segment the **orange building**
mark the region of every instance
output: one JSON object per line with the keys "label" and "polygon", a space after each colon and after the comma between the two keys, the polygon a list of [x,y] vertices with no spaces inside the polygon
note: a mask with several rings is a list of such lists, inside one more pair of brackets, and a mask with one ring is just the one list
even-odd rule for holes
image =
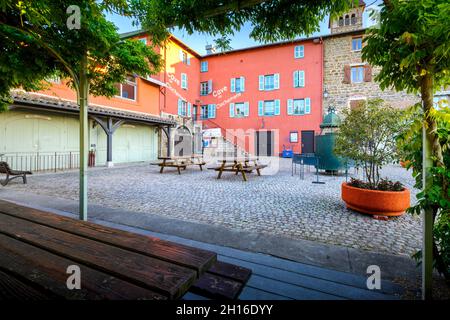
{"label": "orange building", "polygon": [[[203,129],[212,128],[219,128],[223,135],[246,150],[260,155],[277,155],[282,148],[291,149],[295,152],[314,153],[314,135],[318,133],[322,117],[322,90],[323,44],[319,38],[272,44],[230,51],[225,53],[211,53],[205,56],[201,56],[172,35],[160,52],[165,62],[164,72],[154,78],[166,85],[161,89],[160,104],[160,113],[167,113],[193,119],[197,123],[201,123]],[[145,39],[145,32],[133,32],[122,36],[126,38]]]}

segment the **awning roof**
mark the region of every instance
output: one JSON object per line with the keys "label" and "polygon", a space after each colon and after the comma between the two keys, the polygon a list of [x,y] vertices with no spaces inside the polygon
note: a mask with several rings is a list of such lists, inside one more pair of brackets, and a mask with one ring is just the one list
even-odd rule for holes
{"label": "awning roof", "polygon": [[[31,108],[36,108],[40,110],[55,111],[64,111],[74,113],[79,113],[79,105],[73,101],[57,98],[46,95],[35,93],[20,91],[12,91],[11,96],[14,102],[12,106],[20,107],[21,106],[25,106]],[[108,116],[131,121],[157,125],[168,125],[175,126],[176,122],[173,120],[157,116],[144,113],[136,112],[113,108],[112,107],[90,104],[88,110],[88,114],[98,116]]]}

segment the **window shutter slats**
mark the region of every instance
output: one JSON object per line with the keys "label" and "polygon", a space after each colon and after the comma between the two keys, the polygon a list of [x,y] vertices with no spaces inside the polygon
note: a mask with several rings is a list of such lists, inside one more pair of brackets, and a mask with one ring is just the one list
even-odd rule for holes
{"label": "window shutter slats", "polygon": [[235,110],[235,105],[234,103],[230,103],[229,108],[229,114],[232,119],[235,115],[234,108]]}
{"label": "window shutter slats", "polygon": [[275,107],[274,114],[276,115],[280,115],[280,100],[276,99],[278,100],[275,100]]}
{"label": "window shutter slats", "polygon": [[310,114],[311,112],[311,102],[310,98],[306,98],[305,101],[305,114]]}
{"label": "window shutter slats", "polygon": [[292,115],[294,113],[293,110],[293,99],[288,99],[287,102],[287,113],[288,115]]}
{"label": "window shutter slats", "polygon": [[351,69],[350,65],[345,65],[344,68],[344,76],[343,83],[348,84],[352,83],[351,82]]}
{"label": "window shutter slats", "polygon": [[259,75],[259,91],[264,91],[264,77],[263,75]]}
{"label": "window shutter slats", "polygon": [[249,102],[245,102],[244,105],[244,116],[247,116],[245,117],[249,116]]}
{"label": "window shutter slats", "polygon": [[299,71],[299,87],[305,87],[305,72],[303,71]]}
{"label": "window shutter slats", "polygon": [[371,82],[372,80],[372,68],[371,66],[366,64],[365,66],[364,64],[364,82]]}
{"label": "window shutter slats", "polygon": [[275,75],[274,73],[274,89],[279,89],[280,85],[280,76],[277,72]]}
{"label": "window shutter slats", "polygon": [[190,117],[191,117],[191,108],[192,110],[191,106],[192,107],[191,103],[188,103],[187,112],[187,116]]}
{"label": "window shutter slats", "polygon": [[212,85],[212,80],[208,80],[208,94],[211,94],[213,90],[212,87],[213,83]]}
{"label": "window shutter slats", "polygon": [[211,109],[211,114],[212,114],[211,118],[216,118],[216,105],[214,104],[210,105],[212,106]]}
{"label": "window shutter slats", "polygon": [[241,92],[244,92],[245,90],[245,77],[240,77],[241,87]]}
{"label": "window shutter slats", "polygon": [[258,116],[263,116],[264,114],[264,102],[262,101],[258,101]]}
{"label": "window shutter slats", "polygon": [[182,100],[180,99],[178,99],[178,115],[182,116]]}
{"label": "window shutter slats", "polygon": [[230,89],[233,94],[235,91],[235,78],[231,78],[231,82],[230,85],[231,89]]}
{"label": "window shutter slats", "polygon": [[297,88],[299,85],[299,73],[298,71],[294,71],[293,74],[293,80],[294,88]]}

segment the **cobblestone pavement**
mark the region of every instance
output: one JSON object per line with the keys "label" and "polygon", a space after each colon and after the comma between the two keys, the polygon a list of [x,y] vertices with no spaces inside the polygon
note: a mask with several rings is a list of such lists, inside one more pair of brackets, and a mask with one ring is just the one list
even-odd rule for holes
{"label": "cobblestone pavement", "polygon": [[[347,210],[340,196],[340,185],[346,177],[319,176],[326,184],[311,184],[315,177],[313,172],[306,172],[304,181],[297,175],[291,176],[291,159],[280,159],[280,169],[276,174],[270,175],[270,169],[264,169],[261,178],[251,173],[248,182],[243,182],[241,177],[225,172],[221,180],[216,180],[216,172],[209,170],[199,171],[198,167],[190,167],[180,175],[170,168],[162,174],[158,173],[159,167],[143,164],[105,169],[96,168],[89,172],[89,202],[105,206],[158,215],[190,221],[221,226],[228,228],[288,237],[295,239],[304,239],[379,252],[410,255],[419,249],[421,240],[421,223],[419,218],[408,214],[386,221],[375,220],[371,217]],[[52,174],[38,174],[30,176],[28,185],[20,184],[18,180],[10,184],[8,188],[75,200],[78,196],[78,171]],[[391,180],[398,180],[411,189],[411,198],[413,202],[417,191],[412,188],[413,180],[410,173],[399,166],[392,165],[383,169],[383,176],[389,176]]]}

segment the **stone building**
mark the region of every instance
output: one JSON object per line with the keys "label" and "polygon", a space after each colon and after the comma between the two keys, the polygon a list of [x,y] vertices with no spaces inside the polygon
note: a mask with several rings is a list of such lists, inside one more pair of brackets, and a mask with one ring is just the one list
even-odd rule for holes
{"label": "stone building", "polygon": [[407,107],[419,101],[418,97],[404,92],[397,92],[394,90],[381,90],[378,83],[373,80],[379,71],[379,68],[373,68],[367,63],[362,60],[361,54],[361,50],[364,45],[362,41],[366,30],[363,26],[363,14],[365,7],[364,1],[360,1],[359,6],[354,8],[340,17],[335,19],[330,19],[329,26],[331,30],[331,35],[323,36],[324,48],[324,88],[323,110],[325,114],[329,106],[333,106],[339,111],[346,107],[354,108],[361,102],[371,98],[381,98],[395,106],[402,107]]}

